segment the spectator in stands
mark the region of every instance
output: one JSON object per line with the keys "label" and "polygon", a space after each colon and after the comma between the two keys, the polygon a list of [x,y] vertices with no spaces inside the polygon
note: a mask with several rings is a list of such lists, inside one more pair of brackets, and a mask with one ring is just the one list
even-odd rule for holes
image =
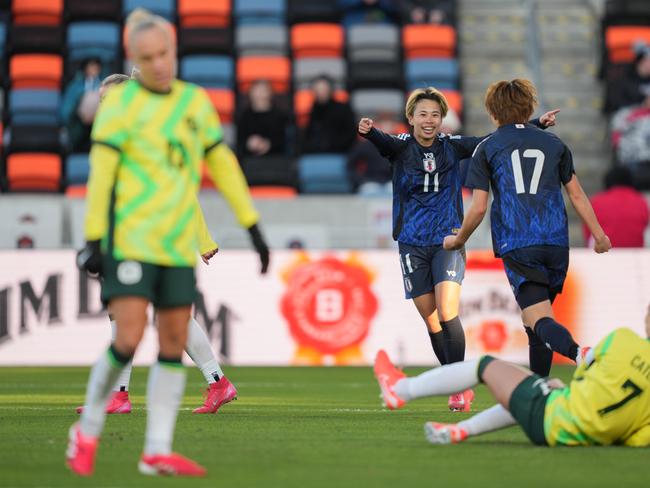
{"label": "spectator in stands", "polygon": [[[358,139],[348,155],[348,166],[354,187],[358,194],[364,196],[392,196],[392,170],[386,159],[381,155],[375,145],[365,139]],[[390,114],[379,114],[373,123],[376,127],[388,134],[397,134],[408,131],[405,125],[396,123]]]}
{"label": "spectator in stands", "polygon": [[240,157],[253,156],[260,156],[287,153],[287,133],[289,121],[288,114],[274,103],[272,87],[267,80],[258,80],[253,82],[249,90],[247,103],[238,118],[237,127],[237,149]]}
{"label": "spectator in stands", "polygon": [[622,108],[613,116],[611,125],[612,129],[612,141],[616,154],[617,160],[620,164],[631,165],[638,165],[642,163],[650,163],[650,102],[645,105],[639,105]]}
{"label": "spectator in stands", "polygon": [[102,68],[101,61],[96,58],[90,58],[83,61],[79,70],[64,91],[61,109],[61,115],[63,123],[67,128],[70,147],[73,152],[88,152],[90,148],[90,133],[99,102],[99,91],[102,74]]}
{"label": "spectator in stands", "polygon": [[332,79],[325,75],[320,75],[312,81],[311,86],[314,96],[314,103],[310,115],[309,121],[304,133],[302,148],[302,153],[346,153],[354,143],[356,136],[354,114],[349,103],[336,101],[333,97],[334,93],[334,84]]}
{"label": "spectator in stands", "polygon": [[454,0],[400,0],[400,7],[403,23],[408,24],[424,24],[424,23],[453,25],[455,21],[454,16]]}
{"label": "spectator in stands", "polygon": [[[590,199],[597,218],[606,233],[610,238],[613,247],[644,247],[644,233],[650,220],[648,205],[643,195],[635,189],[632,174],[628,168],[618,165],[609,170],[604,179],[605,191],[598,193]],[[582,227],[586,244],[590,247],[593,239],[586,227]]]}
{"label": "spectator in stands", "polygon": [[636,57],[627,74],[619,81],[613,84],[608,90],[610,92],[609,99],[609,107],[610,111],[615,111],[621,108],[636,105],[643,105],[650,108],[650,45],[644,43],[640,43],[635,46]]}
{"label": "spectator in stands", "polygon": [[366,23],[399,23],[398,14],[393,0],[338,0],[339,6],[344,11],[344,17],[343,24],[347,26]]}

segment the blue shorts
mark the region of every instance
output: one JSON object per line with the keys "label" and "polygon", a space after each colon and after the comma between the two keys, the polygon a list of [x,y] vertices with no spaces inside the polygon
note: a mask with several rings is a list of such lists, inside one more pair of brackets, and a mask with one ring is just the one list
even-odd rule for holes
{"label": "blue shorts", "polygon": [[554,246],[533,246],[513,250],[502,256],[506,274],[514,294],[518,297],[522,285],[528,282],[540,284],[548,288],[551,303],[556,295],[561,293],[568,269],[569,263],[569,248]]}
{"label": "blue shorts", "polygon": [[424,294],[432,292],[436,284],[445,281],[451,281],[462,284],[465,271],[466,258],[464,249],[459,251],[445,251],[441,245],[429,246],[413,246],[399,242],[400,260],[406,299],[411,299]]}

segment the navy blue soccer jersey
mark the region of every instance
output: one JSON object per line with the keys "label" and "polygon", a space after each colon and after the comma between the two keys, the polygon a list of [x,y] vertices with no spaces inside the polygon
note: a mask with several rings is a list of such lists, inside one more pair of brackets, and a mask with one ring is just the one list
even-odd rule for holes
{"label": "navy blue soccer jersey", "polygon": [[373,127],[364,137],[371,141],[392,164],[393,202],[393,238],[399,242],[416,246],[441,245],[445,236],[457,231],[461,226],[463,218],[463,210],[459,161],[470,157],[477,144],[484,138],[439,134],[430,147],[421,146],[411,135],[406,133],[395,136],[389,135]]}
{"label": "navy blue soccer jersey", "polygon": [[518,248],[542,245],[569,247],[567,217],[561,187],[570,181],[574,173],[572,155],[567,146],[555,135],[528,124],[510,124],[501,127],[479,145],[473,155],[465,186],[486,191],[492,188],[494,199],[491,210],[491,224],[494,253],[498,257]]}

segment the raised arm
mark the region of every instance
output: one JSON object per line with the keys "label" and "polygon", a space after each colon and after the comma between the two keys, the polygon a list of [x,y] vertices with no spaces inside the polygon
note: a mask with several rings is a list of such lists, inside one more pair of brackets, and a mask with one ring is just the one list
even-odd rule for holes
{"label": "raised arm", "polygon": [[382,156],[390,158],[398,152],[403,142],[403,141],[380,130],[375,128],[373,120],[369,118],[362,118],[359,123],[358,128],[358,133],[376,146]]}

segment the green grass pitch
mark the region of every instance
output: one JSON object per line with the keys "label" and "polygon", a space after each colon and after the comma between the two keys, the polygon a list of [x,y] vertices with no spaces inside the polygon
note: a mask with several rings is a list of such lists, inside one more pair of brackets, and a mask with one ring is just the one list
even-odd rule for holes
{"label": "green grass pitch", "polygon": [[[188,383],[176,430],[175,449],[208,467],[207,479],[164,479],[139,476],[136,466],[142,447],[145,422],[144,397],[147,370],[135,368],[130,394],[135,407],[133,414],[109,416],[99,450],[95,475],[88,480],[72,476],[63,463],[68,428],[77,417],[73,408],[82,402],[88,368],[0,368],[0,487],[228,487],[480,487],[624,487],[647,486],[650,473],[650,449],[605,448],[543,448],[531,446],[518,426],[481,437],[456,446],[431,446],[424,439],[422,427],[426,420],[457,421],[469,415],[448,412],[445,398],[419,400],[394,413],[381,408],[376,384],[369,368],[230,368],[226,372],[239,389],[239,400],[223,407],[217,415],[193,415],[190,410],[201,403],[204,384],[199,371],[188,368]],[[494,404],[486,389],[479,386],[474,409],[480,410]],[[556,368],[554,372],[567,381],[571,368]],[[409,369],[411,375],[421,370]]]}

